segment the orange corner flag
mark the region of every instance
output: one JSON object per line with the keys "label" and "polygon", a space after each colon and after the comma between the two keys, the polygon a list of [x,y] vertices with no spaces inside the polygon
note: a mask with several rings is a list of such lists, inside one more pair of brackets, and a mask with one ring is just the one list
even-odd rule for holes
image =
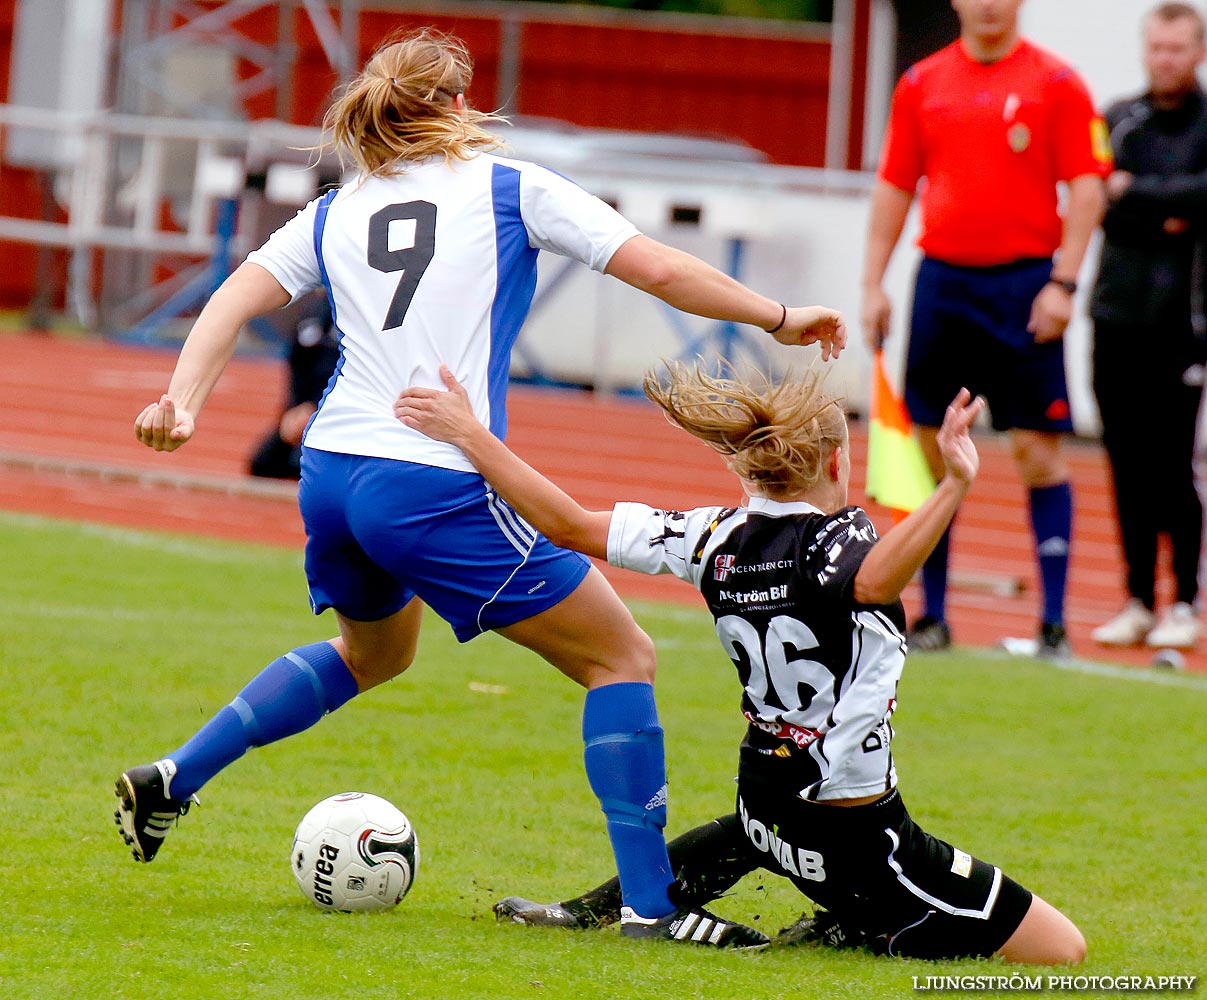
{"label": "orange corner flag", "polygon": [[934,490],[934,482],[919,443],[912,434],[912,423],[903,401],[894,394],[885,372],[882,351],[876,351],[874,365],[870,412],[866,491],[869,498],[891,509],[906,512],[915,510]]}

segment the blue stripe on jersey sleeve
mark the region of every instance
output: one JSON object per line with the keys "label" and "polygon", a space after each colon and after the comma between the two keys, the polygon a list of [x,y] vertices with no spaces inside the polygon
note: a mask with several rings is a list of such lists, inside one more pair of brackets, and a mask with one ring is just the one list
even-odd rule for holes
{"label": "blue stripe on jersey sleeve", "polygon": [[338,350],[338,359],[328,383],[306,428],[308,430],[340,376],[345,359],[342,331],[339,326],[333,292],[325,265],[322,249],[322,244],[329,207],[338,193],[338,187],[326,193],[321,199],[316,207],[315,219],[313,232],[314,248],[322,282],[328,298],[332,319],[332,323],[336,331]]}
{"label": "blue stripe on jersey sleeve", "polygon": [[488,374],[488,395],[491,413],[490,431],[502,440],[507,430],[506,399],[511,351],[531,305],[536,283],[536,264],[538,251],[529,245],[529,236],[520,212],[520,172],[512,167],[495,162],[492,167],[492,194],[496,241],[496,292],[491,311],[490,330],[491,341]]}

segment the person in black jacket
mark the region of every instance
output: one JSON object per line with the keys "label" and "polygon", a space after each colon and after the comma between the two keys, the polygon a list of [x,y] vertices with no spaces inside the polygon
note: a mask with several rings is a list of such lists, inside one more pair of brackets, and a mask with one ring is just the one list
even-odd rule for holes
{"label": "person in black jacket", "polygon": [[[1105,238],[1090,310],[1094,323],[1093,384],[1102,420],[1103,438],[1112,470],[1129,599],[1120,613],[1093,632],[1094,641],[1110,646],[1195,647],[1201,627],[1197,605],[1204,514],[1194,467],[1195,440],[1207,357],[1207,322],[1203,313],[1207,279],[1207,100],[1195,74],[1206,53],[1203,15],[1190,3],[1164,2],[1148,13],[1144,22],[1144,60],[1150,88],[1143,95],[1118,102],[1107,111],[1116,170],[1107,179],[1108,208],[1103,225]],[[1160,533],[1168,535],[1176,584],[1174,602],[1159,618],[1155,613],[1155,570]]]}
{"label": "person in black jacket", "polygon": [[276,426],[263,438],[249,462],[249,471],[252,476],[296,480],[300,478],[301,440],[307,424],[315,412],[338,361],[338,337],[327,298],[324,293],[314,295],[314,305],[297,324],[287,357],[290,374],[289,398]]}

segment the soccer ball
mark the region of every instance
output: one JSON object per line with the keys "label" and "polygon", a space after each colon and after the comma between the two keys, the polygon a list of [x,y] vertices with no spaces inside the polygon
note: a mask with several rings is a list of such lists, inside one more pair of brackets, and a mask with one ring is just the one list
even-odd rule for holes
{"label": "soccer ball", "polygon": [[390,909],[402,900],[413,883],[420,861],[419,845],[415,831],[407,816],[385,799],[361,792],[347,792],[329,797],[313,807],[302,819],[294,835],[291,856],[293,873],[303,894],[322,909],[340,911],[373,911]]}

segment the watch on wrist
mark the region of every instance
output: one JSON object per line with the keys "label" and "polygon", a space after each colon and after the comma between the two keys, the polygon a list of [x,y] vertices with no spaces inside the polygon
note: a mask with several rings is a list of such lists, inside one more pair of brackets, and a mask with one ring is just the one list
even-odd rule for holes
{"label": "watch on wrist", "polygon": [[1067,293],[1071,295],[1076,294],[1078,287],[1077,282],[1072,280],[1066,280],[1053,276],[1049,277],[1049,284],[1054,284],[1061,288]]}

